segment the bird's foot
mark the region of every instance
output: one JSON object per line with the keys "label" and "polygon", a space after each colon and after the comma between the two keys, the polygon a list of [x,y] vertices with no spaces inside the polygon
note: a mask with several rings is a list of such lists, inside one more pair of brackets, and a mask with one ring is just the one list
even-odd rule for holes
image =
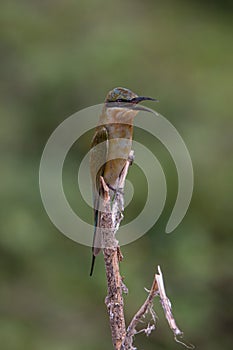
{"label": "bird's foot", "polygon": [[108,188],[114,192],[114,194],[119,194],[124,195],[124,193],[123,188],[115,188],[112,186],[108,184],[107,183]]}

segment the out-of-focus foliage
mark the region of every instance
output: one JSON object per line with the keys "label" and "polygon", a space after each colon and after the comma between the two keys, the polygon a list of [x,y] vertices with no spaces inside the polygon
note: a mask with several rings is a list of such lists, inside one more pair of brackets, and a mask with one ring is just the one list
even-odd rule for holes
{"label": "out-of-focus foliage", "polygon": [[[59,233],[49,220],[41,203],[38,182],[38,167],[44,144],[55,127],[68,116],[84,107],[102,102],[107,91],[116,86],[125,86],[139,93],[159,98],[160,102],[155,108],[172,122],[180,132],[188,147],[193,161],[195,176],[195,187],[192,203],[185,219],[172,235],[165,235],[164,229],[177,192],[177,180],[174,164],[164,148],[158,142],[142,132],[136,131],[134,136],[152,149],[163,165],[168,180],[168,198],[165,211],[153,229],[139,240],[122,248],[125,258],[121,268],[130,293],[125,299],[127,321],[146,298],[144,287],[149,288],[157,263],[163,267],[169,296],[173,303],[176,317],[187,338],[199,348],[207,350],[230,349],[232,345],[232,309],[229,302],[232,295],[232,201],[233,195],[232,128],[233,28],[232,7],[228,1],[203,2],[171,0],[159,1],[120,0],[116,2],[99,0],[59,0],[27,1],[1,1],[0,18],[1,77],[0,104],[1,179],[0,186],[1,199],[0,272],[0,343],[3,350],[36,350],[111,349],[111,339],[104,301],[106,286],[102,256],[98,258],[94,277],[89,279],[90,249],[75,243]],[[178,349],[159,310],[158,329],[148,338],[140,334],[135,340],[139,349]],[[91,137],[89,133],[80,149],[72,153],[65,181],[69,193],[74,193],[76,185],[73,171],[77,161],[86,153]],[[130,176],[137,176],[132,167]],[[78,212],[78,202],[73,201]],[[156,310],[162,309],[157,302]],[[142,206],[139,198],[137,205]]]}

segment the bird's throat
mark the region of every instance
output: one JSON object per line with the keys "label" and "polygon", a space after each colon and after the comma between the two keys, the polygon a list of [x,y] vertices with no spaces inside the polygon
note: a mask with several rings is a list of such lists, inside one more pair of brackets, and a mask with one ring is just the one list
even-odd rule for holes
{"label": "bird's throat", "polygon": [[137,115],[138,111],[133,110],[126,108],[119,108],[115,107],[113,108],[107,108],[105,109],[100,117],[100,122],[103,122],[103,124],[112,123],[117,123],[128,124],[133,125],[134,117]]}

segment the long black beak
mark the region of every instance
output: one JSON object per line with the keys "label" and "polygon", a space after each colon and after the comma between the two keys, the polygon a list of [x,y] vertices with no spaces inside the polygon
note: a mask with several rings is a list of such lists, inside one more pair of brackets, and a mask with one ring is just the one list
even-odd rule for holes
{"label": "long black beak", "polygon": [[131,103],[137,104],[143,101],[150,101],[159,102],[159,100],[149,97],[139,96],[137,97],[133,98],[130,100],[130,104]]}

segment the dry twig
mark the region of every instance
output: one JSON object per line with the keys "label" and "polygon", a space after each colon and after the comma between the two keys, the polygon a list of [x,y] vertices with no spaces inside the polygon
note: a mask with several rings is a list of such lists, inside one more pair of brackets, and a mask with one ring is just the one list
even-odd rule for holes
{"label": "dry twig", "polygon": [[138,324],[144,316],[152,306],[153,302],[153,300],[158,291],[158,287],[157,283],[156,276],[155,276],[151,289],[147,298],[143,305],[141,307],[135,315],[131,321],[127,329],[126,335],[124,341],[123,339],[121,350],[128,350],[135,349],[133,346],[133,338],[136,333],[137,333],[136,328]]}

